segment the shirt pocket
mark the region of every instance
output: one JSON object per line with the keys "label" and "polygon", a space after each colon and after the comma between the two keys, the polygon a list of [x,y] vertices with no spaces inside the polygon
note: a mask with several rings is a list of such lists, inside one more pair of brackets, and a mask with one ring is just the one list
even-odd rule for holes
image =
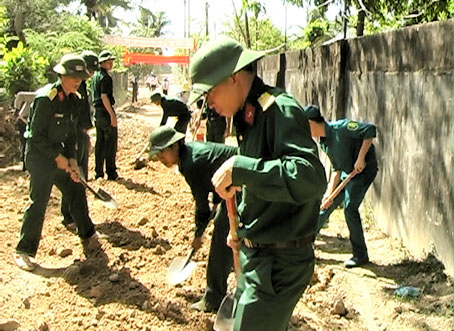
{"label": "shirt pocket", "polygon": [[49,137],[51,141],[55,143],[59,143],[64,141],[67,135],[68,129],[68,116],[63,113],[60,113],[56,112],[53,117],[50,123],[49,128]]}

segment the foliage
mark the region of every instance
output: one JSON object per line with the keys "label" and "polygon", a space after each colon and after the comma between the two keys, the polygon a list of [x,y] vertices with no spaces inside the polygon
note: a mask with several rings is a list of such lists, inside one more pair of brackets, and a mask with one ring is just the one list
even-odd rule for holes
{"label": "foliage", "polygon": [[32,49],[37,50],[40,54],[48,59],[51,64],[57,63],[63,54],[70,53],[78,53],[84,50],[91,50],[97,53],[102,50],[101,34],[101,30],[94,21],[89,21],[87,17],[82,16],[74,16],[66,13],[62,13],[60,22],[56,22],[57,28],[51,32],[44,33],[40,33],[30,29],[26,29],[25,32],[29,45]]}
{"label": "foliage", "polygon": [[[22,42],[18,42],[18,46],[9,51],[8,50],[4,53],[3,60],[0,64],[0,76],[4,86],[11,97],[17,92],[23,90],[29,91],[36,89],[45,82],[44,75],[45,69],[48,64],[47,60],[31,49],[23,46]],[[8,40],[4,37],[4,41]]]}
{"label": "foliage", "polygon": [[166,33],[166,28],[171,22],[166,16],[165,12],[154,12],[144,7],[140,6],[140,18],[134,26],[131,32],[132,35],[144,37],[160,37]]}
{"label": "foliage", "polygon": [[[278,28],[274,26],[270,19],[263,19],[256,21],[253,16],[250,20],[250,26],[251,48],[258,50],[265,50],[277,47],[283,45],[284,41],[284,37],[282,33]],[[227,23],[227,35],[228,35],[237,40],[242,40],[242,35],[240,29],[237,24],[231,22]],[[244,28],[244,22],[242,22],[242,28]]]}

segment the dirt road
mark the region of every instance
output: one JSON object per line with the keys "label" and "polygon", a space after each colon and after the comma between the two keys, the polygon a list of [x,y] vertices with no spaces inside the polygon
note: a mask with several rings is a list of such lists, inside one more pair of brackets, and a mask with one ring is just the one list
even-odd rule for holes
{"label": "dirt road", "polygon": [[[0,169],[1,226],[0,231],[0,329],[25,330],[202,330],[213,315],[191,311],[190,304],[201,296],[205,283],[205,269],[212,225],[208,228],[203,247],[195,256],[198,266],[192,278],[179,287],[173,287],[165,283],[166,270],[173,258],[185,254],[190,246],[193,230],[194,205],[189,188],[181,176],[157,163],[151,163],[137,171],[131,163],[147,141],[151,128],[156,127],[160,119],[160,112],[151,108],[144,99],[134,108],[127,106],[120,110],[118,166],[123,179],[115,182],[100,180],[89,182],[95,187],[102,187],[116,198],[120,206],[118,210],[106,209],[89,195],[90,213],[98,232],[106,236],[101,240],[103,252],[86,258],[83,253],[80,239],[60,225],[61,215],[59,210],[60,192],[54,188],[48,209],[37,259],[41,266],[35,273],[21,271],[14,265],[11,256],[17,242],[23,213],[28,205],[28,177],[18,166]],[[369,214],[365,222],[365,232],[372,263],[364,268],[346,270],[341,263],[350,256],[348,235],[341,209],[332,216],[329,227],[323,230],[315,244],[317,263],[313,282],[296,307],[289,330],[451,330],[454,326],[453,286],[443,273],[442,267],[432,256],[423,261],[413,261],[399,241],[388,238],[374,226],[373,215]],[[408,285],[422,289],[422,296],[414,299],[399,299],[393,293],[397,285]],[[90,164],[93,169],[93,157]]]}

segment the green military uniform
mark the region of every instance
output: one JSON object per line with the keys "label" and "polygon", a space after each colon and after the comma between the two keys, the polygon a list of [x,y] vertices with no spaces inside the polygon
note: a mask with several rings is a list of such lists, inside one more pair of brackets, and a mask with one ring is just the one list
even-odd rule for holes
{"label": "green military uniform", "polygon": [[[106,94],[112,107],[116,104],[113,93],[113,81],[111,77],[105,69],[101,68],[92,76],[93,96],[93,102],[95,110],[94,114],[96,131],[95,156],[95,178],[104,177],[104,162],[105,164],[105,169],[109,179],[115,179],[118,177],[116,163],[116,158],[118,139],[118,132],[117,127],[112,127],[110,116],[101,99],[101,94]],[[116,58],[110,55],[110,52],[104,51],[100,53],[99,60],[101,62]]]}
{"label": "green military uniform", "polygon": [[237,294],[239,300],[235,322],[235,330],[285,330],[293,309],[311,278],[314,266],[314,258],[312,244],[316,229],[316,223],[321,197],[326,187],[326,183],[323,167],[317,157],[317,149],[310,135],[310,130],[301,108],[293,98],[284,92],[264,85],[260,79],[256,78],[252,86],[245,107],[234,116],[240,155],[235,162],[233,173],[233,186],[243,186],[243,200],[238,209],[240,217],[238,236],[246,241],[240,252],[242,272]]}
{"label": "green military uniform", "polygon": [[225,117],[220,115],[213,109],[206,106],[202,114],[202,118],[207,120],[206,123],[206,141],[209,141],[219,143],[224,143],[225,141],[224,133],[225,133],[227,123]]}
{"label": "green military uniform", "polygon": [[[195,221],[196,225],[195,232],[195,237],[201,237],[210,219],[210,211],[208,199],[209,192],[213,192],[215,204],[221,200],[214,190],[211,179],[215,171],[228,159],[239,152],[237,148],[220,144],[210,143],[191,142],[185,145],[181,145],[179,152],[179,157],[180,161],[179,166],[180,171],[191,188],[192,193],[195,201]],[[208,307],[213,310],[217,310],[227,290],[227,279],[232,267],[233,262],[230,248],[226,244],[226,240],[229,230],[229,224],[226,211],[225,201],[223,201],[218,209],[214,219],[214,229],[212,237],[206,275],[207,277],[207,287],[205,292],[204,299]]]}
{"label": "green military uniform", "polygon": [[[236,295],[238,300],[233,330],[266,330],[275,331],[286,330],[294,307],[311,279],[314,266],[314,257],[312,242],[315,235],[321,197],[326,187],[326,181],[323,167],[318,158],[317,147],[311,137],[308,121],[296,100],[283,91],[264,85],[261,79],[255,77],[244,104],[234,117],[240,154],[235,160],[232,171],[232,186],[243,186],[242,200],[238,208],[239,222],[237,235],[244,240],[240,250],[241,274],[238,281]],[[261,57],[263,53],[244,49],[233,39],[219,39],[200,49],[192,60],[190,69],[193,86],[190,102],[197,98]],[[241,86],[240,75],[228,82],[229,86]]]}
{"label": "green military uniform", "polygon": [[[89,93],[88,93],[86,80],[83,80],[79,86],[78,91],[81,97],[79,107],[76,116],[76,150],[77,162],[81,171],[81,175],[88,180],[88,164],[89,160],[90,138],[87,131],[93,127]],[[93,72],[99,68],[98,58],[96,54],[90,51],[82,51],[81,56],[85,61],[87,65],[87,69]],[[73,223],[69,210],[69,200],[62,196],[61,206],[61,210],[63,217],[63,224],[66,225]]]}
{"label": "green military uniform", "polygon": [[[80,104],[76,114],[76,158],[81,171],[81,175],[88,179],[88,168],[89,152],[90,138],[86,131],[93,127],[91,119],[91,113],[86,84],[83,80],[78,90],[81,97]],[[69,224],[74,222],[71,217],[69,209],[70,203],[66,197],[62,196],[61,206],[61,210],[63,217],[63,224]]]}
{"label": "green military uniform", "polygon": [[[368,254],[363,232],[360,214],[358,209],[368,189],[377,175],[378,168],[374,145],[371,145],[365,157],[366,167],[349,182],[344,190],[336,197],[331,205],[328,209],[320,211],[320,216],[317,231],[321,229],[330,215],[339,204],[344,200],[344,212],[347,224],[350,234],[350,239],[353,251],[353,256],[360,261],[368,261]],[[373,124],[357,122],[347,119],[325,123],[325,137],[320,137],[320,144],[323,150],[328,156],[332,164],[334,171],[342,171],[341,178],[345,178],[353,169],[364,139],[376,137],[376,128]]]}
{"label": "green military uniform", "polygon": [[[179,100],[175,98],[170,98],[165,96],[161,96],[161,106],[163,110],[163,116],[161,120],[160,125],[165,125],[169,116],[176,116],[178,119],[175,125],[175,130],[184,134],[186,133],[187,127],[190,121],[191,117],[191,113],[188,108],[186,104]],[[152,101],[155,95],[152,95]]]}
{"label": "green military uniform", "polygon": [[78,228],[78,235],[83,239],[88,238],[95,233],[94,226],[88,215],[88,209],[84,187],[79,183],[72,181],[69,174],[57,168],[55,158],[60,154],[68,158],[77,158],[75,149],[76,139],[75,125],[74,121],[79,103],[79,97],[73,94],[66,97],[59,82],[45,86],[38,91],[30,113],[30,118],[25,135],[27,139],[25,159],[27,169],[30,173],[30,190],[31,206],[26,210],[23,220],[20,239],[15,252],[35,256],[38,248],[47,204],[54,184],[58,187],[64,197],[69,199],[69,208],[71,216]]}

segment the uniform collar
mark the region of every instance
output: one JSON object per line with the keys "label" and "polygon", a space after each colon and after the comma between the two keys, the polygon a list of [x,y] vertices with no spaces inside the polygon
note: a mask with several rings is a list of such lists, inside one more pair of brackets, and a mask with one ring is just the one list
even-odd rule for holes
{"label": "uniform collar", "polygon": [[330,138],[332,136],[333,132],[331,126],[326,122],[324,122],[325,128],[325,138]]}
{"label": "uniform collar", "polygon": [[245,113],[249,103],[251,105],[257,109],[260,109],[260,105],[257,101],[264,91],[266,91],[266,86],[261,79],[257,76],[255,76],[249,92],[244,104],[240,110],[235,114],[234,119],[235,125],[239,131],[243,131],[248,124],[245,121]]}

